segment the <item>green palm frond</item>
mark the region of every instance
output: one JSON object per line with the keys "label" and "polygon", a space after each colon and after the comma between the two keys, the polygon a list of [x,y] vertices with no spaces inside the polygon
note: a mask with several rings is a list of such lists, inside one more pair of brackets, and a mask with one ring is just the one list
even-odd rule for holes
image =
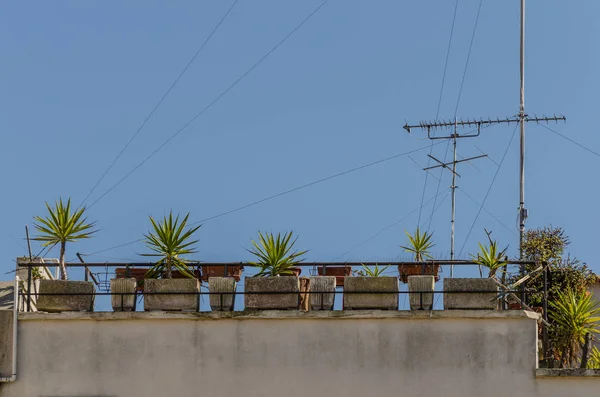
{"label": "green palm frond", "polygon": [[506,253],[508,246],[500,252],[496,241],[491,241],[489,246],[483,245],[480,243],[478,243],[480,251],[476,256],[472,256],[474,262],[489,269],[488,277],[490,278],[494,277],[497,271],[507,264],[506,259]]}
{"label": "green palm frond", "polygon": [[309,251],[292,251],[297,239],[291,240],[292,236],[292,232],[286,233],[282,236],[279,232],[276,237],[271,233],[265,233],[259,232],[259,242],[252,240],[253,249],[247,250],[257,258],[257,261],[248,263],[261,267],[257,277],[276,276],[289,274],[293,274],[292,267],[304,260],[300,257]]}
{"label": "green palm frond", "polygon": [[61,279],[66,280],[67,274],[64,260],[67,242],[74,242],[78,240],[90,238],[97,230],[91,230],[96,226],[94,222],[88,223],[86,218],[83,216],[85,212],[85,207],[71,211],[71,199],[69,198],[66,203],[60,198],[53,207],[45,203],[48,213],[46,217],[34,216],[34,225],[39,234],[32,240],[41,241],[44,247],[60,244],[60,265]]}
{"label": "green palm frond", "polygon": [[369,277],[378,277],[382,276],[385,271],[390,267],[390,265],[386,265],[386,266],[380,268],[378,264],[375,264],[375,265],[372,269],[366,265],[361,263],[362,269],[357,272],[358,276]]}
{"label": "green palm frond", "polygon": [[599,333],[598,324],[600,321],[600,308],[598,308],[592,294],[586,291],[577,291],[568,290],[564,291],[559,291],[555,300],[549,301],[550,306],[553,310],[549,312],[552,322],[557,329],[560,340],[557,341],[563,351],[563,357],[567,363],[572,363],[576,360],[581,345],[585,339],[585,335],[589,333]]}
{"label": "green palm frond", "polygon": [[157,278],[162,277],[171,278],[171,274],[173,269],[177,270],[187,277],[193,278],[194,276],[186,260],[181,256],[191,254],[197,252],[192,248],[199,240],[191,240],[192,235],[202,226],[200,225],[185,230],[189,216],[189,212],[180,222],[178,214],[173,220],[172,210],[168,216],[164,216],[162,220],[157,222],[152,216],[149,217],[153,230],[143,236],[147,247],[155,253],[141,254],[142,256],[155,257],[160,258],[152,268],[146,273],[146,277],[151,278]]}
{"label": "green palm frond", "polygon": [[399,246],[407,252],[414,254],[415,261],[420,262],[424,261],[426,259],[433,259],[430,253],[431,248],[435,246],[432,240],[433,233],[429,233],[426,231],[422,233],[418,227],[413,235],[405,231],[405,233],[409,240],[409,246]]}
{"label": "green palm frond", "polygon": [[61,197],[52,208],[48,203],[45,203],[49,215],[46,218],[38,216],[33,217],[35,221],[34,225],[40,235],[32,239],[44,242],[43,247],[57,244],[77,241],[75,240],[90,238],[95,231],[91,230],[95,225],[95,223],[87,223],[87,218],[82,218],[86,208],[84,207],[71,212],[71,201],[70,197],[65,205]]}

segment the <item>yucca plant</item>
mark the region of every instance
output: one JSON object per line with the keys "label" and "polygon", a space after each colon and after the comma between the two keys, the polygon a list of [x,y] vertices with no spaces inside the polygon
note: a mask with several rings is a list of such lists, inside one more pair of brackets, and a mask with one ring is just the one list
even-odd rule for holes
{"label": "yucca plant", "polygon": [[254,255],[258,260],[255,262],[248,262],[261,268],[256,277],[278,276],[282,275],[293,274],[292,268],[304,260],[300,258],[308,251],[292,251],[297,239],[292,240],[292,232],[285,233],[283,236],[279,233],[275,236],[271,233],[265,233],[259,232],[259,242],[252,240],[253,248],[247,251]]}
{"label": "yucca plant", "polygon": [[59,263],[61,280],[68,280],[67,272],[65,262],[66,243],[88,238],[96,231],[92,230],[95,223],[87,223],[87,218],[83,217],[86,208],[84,207],[71,211],[71,198],[67,199],[66,206],[61,197],[52,208],[47,202],[45,204],[48,211],[48,216],[44,217],[34,216],[36,230],[40,233],[34,240],[43,242],[43,247],[52,246],[60,244],[60,250]]}
{"label": "yucca plant", "polygon": [[364,264],[361,263],[362,269],[357,272],[358,275],[364,277],[378,277],[382,276],[385,271],[390,267],[390,265],[386,265],[386,266],[380,268],[378,264],[377,264],[372,268],[369,267]]}
{"label": "yucca plant", "polygon": [[498,245],[496,241],[490,241],[490,245],[483,245],[479,243],[480,252],[476,256],[472,256],[474,260],[474,262],[481,266],[486,267],[489,271],[488,277],[491,278],[495,277],[497,271],[503,269],[501,268],[507,264],[506,257],[506,252],[508,247],[504,248],[501,252],[498,248]]}
{"label": "yucca plant", "polygon": [[429,233],[425,230],[422,234],[418,226],[415,232],[412,236],[409,232],[405,232],[409,240],[409,246],[399,246],[407,252],[413,253],[415,262],[422,262],[427,259],[433,259],[430,253],[431,248],[436,245],[431,241],[433,233]]}
{"label": "yucca plant", "polygon": [[562,364],[573,366],[578,358],[582,343],[584,343],[586,334],[591,333],[598,333],[597,325],[600,320],[599,314],[600,310],[593,299],[593,294],[586,291],[575,292],[571,290],[567,290],[558,292],[556,300],[548,301],[552,309],[549,314],[555,329],[555,333],[558,337],[554,340],[560,352],[560,360]]}
{"label": "yucca plant", "polygon": [[595,369],[600,369],[600,350],[595,346],[593,346],[589,356],[588,363],[588,368]]}
{"label": "yucca plant", "polygon": [[192,247],[198,240],[191,240],[192,236],[202,225],[199,225],[185,230],[189,216],[189,212],[180,222],[178,214],[173,220],[172,210],[168,216],[164,216],[163,220],[157,222],[151,215],[149,218],[154,229],[147,234],[144,234],[146,246],[155,253],[141,254],[142,256],[159,257],[159,259],[156,263],[146,274],[146,278],[172,278],[172,270],[175,269],[185,276],[190,278],[194,278],[193,272],[189,269],[188,262],[181,256],[195,253],[196,252]]}

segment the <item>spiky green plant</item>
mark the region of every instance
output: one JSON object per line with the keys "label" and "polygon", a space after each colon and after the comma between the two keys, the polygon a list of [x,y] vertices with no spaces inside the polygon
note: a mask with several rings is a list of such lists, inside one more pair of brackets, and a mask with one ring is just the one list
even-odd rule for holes
{"label": "spiky green plant", "polygon": [[409,246],[399,246],[407,252],[413,253],[415,262],[421,262],[427,259],[434,259],[430,254],[430,249],[436,245],[431,241],[433,233],[429,233],[426,231],[421,234],[419,227],[418,227],[413,235],[406,231],[405,232],[409,240]]}
{"label": "spiky green plant", "polygon": [[382,276],[385,271],[390,267],[390,265],[386,265],[386,266],[380,268],[378,264],[375,264],[375,265],[372,269],[366,265],[361,263],[362,269],[357,272],[358,276],[369,277],[378,277]]}
{"label": "spiky green plant", "polygon": [[503,266],[507,264],[506,259],[506,255],[507,247],[501,251],[499,250],[498,245],[496,241],[490,241],[490,245],[485,245],[478,243],[480,251],[476,256],[472,256],[475,262],[476,263],[484,267],[488,268],[489,272],[488,277],[491,278],[495,277],[497,271],[502,269]]}
{"label": "spiky green plant", "polygon": [[59,258],[60,276],[62,280],[67,280],[67,272],[65,262],[66,243],[88,238],[96,231],[92,230],[95,223],[87,223],[87,218],[83,217],[86,208],[84,207],[71,211],[71,201],[70,197],[65,205],[61,197],[52,208],[47,202],[45,204],[49,215],[45,217],[34,216],[36,230],[40,233],[34,240],[43,242],[43,247],[52,246],[60,244],[60,254]]}
{"label": "spiky green plant", "polygon": [[595,369],[600,369],[600,350],[595,346],[593,346],[591,351],[589,355],[588,364],[588,368]]}
{"label": "spiky green plant", "polygon": [[180,222],[178,214],[173,220],[172,210],[168,216],[164,216],[162,220],[157,222],[151,215],[149,218],[154,229],[147,234],[144,234],[146,246],[155,253],[141,254],[142,256],[159,257],[159,259],[156,263],[146,274],[146,278],[172,278],[172,270],[175,269],[185,276],[191,278],[195,277],[190,269],[187,261],[181,256],[195,253],[196,251],[191,247],[199,241],[191,239],[193,234],[202,226],[200,225],[185,230],[189,216],[189,212]]}
{"label": "spiky green plant", "polygon": [[552,309],[549,313],[553,324],[556,329],[557,338],[554,342],[558,345],[557,347],[561,353],[560,362],[572,367],[577,360],[581,347],[585,340],[586,333],[598,333],[598,326],[600,310],[593,299],[593,294],[586,291],[575,292],[571,290],[567,290],[558,292],[556,300],[548,301]]}
{"label": "spiky green plant", "polygon": [[292,251],[297,239],[291,240],[293,232],[285,233],[282,237],[279,232],[276,237],[271,233],[265,233],[259,232],[259,242],[252,240],[253,248],[247,251],[254,255],[259,260],[249,263],[260,267],[260,271],[255,277],[277,276],[289,274],[293,274],[292,267],[304,260],[300,257],[309,251]]}

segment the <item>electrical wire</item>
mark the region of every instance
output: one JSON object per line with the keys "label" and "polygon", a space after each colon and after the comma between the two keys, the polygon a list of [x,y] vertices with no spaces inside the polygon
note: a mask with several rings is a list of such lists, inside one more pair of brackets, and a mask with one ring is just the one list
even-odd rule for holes
{"label": "electrical wire", "polygon": [[401,222],[405,220],[420,209],[421,207],[429,204],[436,197],[431,197],[428,201],[420,206],[413,209],[398,220],[391,224],[381,229],[367,239],[362,241],[340,255],[339,255],[331,260],[334,261],[343,257],[357,248],[361,246],[374,239],[384,232],[392,228],[397,225]]}
{"label": "electrical wire", "polygon": [[[445,83],[450,52],[453,35],[457,13],[458,6],[459,0],[456,0],[449,38],[446,54],[442,79],[438,102],[436,114],[436,120],[438,119],[442,100]],[[422,213],[423,203],[425,195],[428,178],[429,173],[426,173],[421,197],[421,208],[419,212],[418,220],[417,224],[420,224],[420,221]],[[431,156],[433,148],[433,141],[432,139],[429,154]],[[431,164],[431,159],[429,156],[427,166],[428,168]]]}
{"label": "electrical wire", "polygon": [[514,230],[509,227],[497,217],[489,211],[484,207],[478,201],[465,191],[461,188],[457,187],[458,190],[473,201],[475,204],[481,206],[485,212],[489,215],[501,225],[514,236],[518,238],[518,235]]}
{"label": "electrical wire", "polygon": [[[477,30],[478,23],[480,16],[483,0],[480,0],[478,9],[473,29],[470,43],[464,68],[458,95],[457,102],[455,108],[454,115],[454,119],[456,119],[462,93],[470,59],[473,45]],[[440,168],[440,177],[436,191],[436,195],[438,191],[439,193],[442,178],[443,168]],[[450,139],[448,139],[447,146],[444,156],[443,162],[446,163],[447,159],[448,151],[450,143]],[[430,230],[433,217],[431,217],[428,227]],[[435,201],[434,206],[435,208]]]}
{"label": "electrical wire", "polygon": [[233,9],[239,0],[235,0],[210,33],[196,52],[176,78],[169,88],[162,96],[158,102],[146,117],[138,128],[101,176],[97,181],[78,207],[81,207],[95,190],[102,181],[138,135],[166,98],[177,84],[182,77],[187,71],[195,60],[203,50]]}
{"label": "electrical wire", "polygon": [[[332,179],[379,164],[408,155],[415,152],[427,149],[430,145],[426,145],[421,147],[405,152],[391,156],[365,164],[334,174],[296,187],[264,198],[236,208],[231,210],[226,211],[190,224],[191,226],[203,223],[233,213],[288,194]],[[129,242],[114,246],[91,253],[86,255],[93,255],[130,245],[143,241],[143,239],[138,239]],[[439,141],[436,145],[440,143]]]}
{"label": "electrical wire", "polygon": [[505,159],[513,140],[519,124],[517,124],[514,129],[508,144],[503,155],[499,165],[489,186],[483,200],[475,217],[469,229],[469,231],[460,250],[458,257],[460,257],[467,243],[471,233],[478,218],[493,186]]}
{"label": "electrical wire", "polygon": [[[423,225],[429,221],[430,221],[431,217],[433,217],[434,213],[436,213],[441,207],[448,197],[450,197],[451,193],[450,189],[447,193],[447,194],[434,210],[430,216],[425,220],[421,226],[421,229]],[[443,192],[439,194],[443,194]]]}
{"label": "electrical wire", "polygon": [[551,128],[544,124],[539,123],[539,125],[545,128],[563,138],[583,149],[594,155],[598,157],[600,157],[600,153],[597,152],[585,146],[566,136]]}
{"label": "electrical wire", "polygon": [[255,69],[285,42],[323,7],[330,0],[324,0],[282,39],[266,53],[245,72],[216,97],[203,108],[193,117],[160,145],[116,183],[95,200],[88,208],[89,209],[123,182],[138,169],[141,167],[164,147],[182,132],[186,129],[197,119],[201,116],[238,84]]}

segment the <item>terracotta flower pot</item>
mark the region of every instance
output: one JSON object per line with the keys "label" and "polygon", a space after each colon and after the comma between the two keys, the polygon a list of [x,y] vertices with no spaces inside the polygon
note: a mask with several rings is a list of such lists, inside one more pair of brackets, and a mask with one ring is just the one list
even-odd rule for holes
{"label": "terracotta flower pot", "polygon": [[408,283],[408,276],[421,275],[434,275],[436,283],[439,279],[438,273],[440,265],[432,263],[424,266],[420,264],[408,265],[398,265],[398,269],[400,281],[404,283]]}
{"label": "terracotta flower pot", "polygon": [[352,271],[351,266],[319,266],[317,270],[319,276],[336,276],[336,286],[344,286],[344,277],[352,275]]}
{"label": "terracotta flower pot", "polygon": [[224,265],[202,265],[201,267],[202,281],[208,282],[211,277],[233,277],[237,283],[240,281],[241,274],[244,268],[242,265],[228,265],[226,270]]}

